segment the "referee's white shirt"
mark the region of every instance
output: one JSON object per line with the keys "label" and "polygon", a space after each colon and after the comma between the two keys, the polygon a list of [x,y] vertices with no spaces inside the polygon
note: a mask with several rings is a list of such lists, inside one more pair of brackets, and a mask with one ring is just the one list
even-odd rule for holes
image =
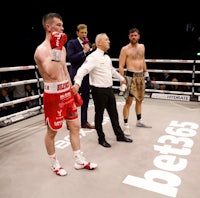
{"label": "referee's white shirt", "polygon": [[85,61],[78,70],[76,75],[74,78],[74,82],[80,86],[81,86],[82,81],[84,76],[88,74],[89,72],[89,76],[90,84],[92,86],[103,88],[110,87],[113,85],[113,77],[118,79],[119,81],[123,81],[124,79],[124,77],[120,75],[120,73],[113,67],[111,58],[106,54],[104,56],[104,51],[100,50],[102,49],[97,48],[96,50],[89,55],[87,57]]}

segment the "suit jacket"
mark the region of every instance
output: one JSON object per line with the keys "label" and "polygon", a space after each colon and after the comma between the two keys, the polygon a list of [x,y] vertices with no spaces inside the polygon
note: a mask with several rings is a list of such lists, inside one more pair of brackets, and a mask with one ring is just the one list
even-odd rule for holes
{"label": "suit jacket", "polygon": [[[83,51],[83,48],[78,39],[77,38],[75,39],[69,40],[67,43],[67,61],[71,64],[69,68],[69,71],[72,82],[73,82],[74,76],[76,75],[78,68],[82,65],[86,58],[86,57],[90,52],[87,54],[86,55]],[[89,44],[91,48],[91,44],[89,42]]]}

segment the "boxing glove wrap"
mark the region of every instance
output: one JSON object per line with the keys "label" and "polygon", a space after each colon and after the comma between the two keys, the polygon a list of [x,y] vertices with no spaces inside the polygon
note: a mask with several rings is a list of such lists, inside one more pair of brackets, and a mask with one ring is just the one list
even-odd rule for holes
{"label": "boxing glove wrap", "polygon": [[127,88],[126,84],[122,84],[119,89],[121,92],[125,92],[125,91]]}
{"label": "boxing glove wrap", "polygon": [[83,102],[81,95],[78,93],[77,92],[74,96],[74,101],[77,107],[78,107],[82,106]]}
{"label": "boxing glove wrap", "polygon": [[64,45],[67,41],[67,35],[65,33],[53,32],[50,39],[50,43],[52,50],[52,61],[55,61],[60,62],[61,60],[61,52]]}
{"label": "boxing glove wrap", "polygon": [[144,76],[146,87],[150,87],[151,86],[151,82],[148,71],[145,71],[144,74]]}

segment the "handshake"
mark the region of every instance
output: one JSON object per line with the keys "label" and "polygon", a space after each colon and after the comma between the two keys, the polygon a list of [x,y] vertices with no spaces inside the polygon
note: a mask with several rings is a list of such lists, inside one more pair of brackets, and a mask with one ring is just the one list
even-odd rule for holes
{"label": "handshake", "polygon": [[60,62],[61,60],[61,55],[62,49],[64,45],[67,41],[67,39],[68,39],[66,34],[64,33],[57,32],[53,32],[50,39],[50,43],[52,50],[52,61]]}

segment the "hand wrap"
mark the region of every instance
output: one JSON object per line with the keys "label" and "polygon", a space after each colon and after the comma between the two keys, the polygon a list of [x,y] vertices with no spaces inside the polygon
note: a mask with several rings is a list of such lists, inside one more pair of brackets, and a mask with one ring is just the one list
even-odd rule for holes
{"label": "hand wrap", "polygon": [[144,74],[144,76],[146,87],[151,87],[151,79],[150,79],[148,71],[145,71]]}
{"label": "hand wrap", "polygon": [[67,41],[67,35],[65,33],[53,32],[50,39],[50,43],[52,50],[52,61],[55,61],[60,62],[61,60],[61,55],[62,49],[64,45]]}
{"label": "hand wrap", "polygon": [[121,92],[125,92],[125,91],[127,88],[128,87],[124,84],[122,84],[119,89]]}

